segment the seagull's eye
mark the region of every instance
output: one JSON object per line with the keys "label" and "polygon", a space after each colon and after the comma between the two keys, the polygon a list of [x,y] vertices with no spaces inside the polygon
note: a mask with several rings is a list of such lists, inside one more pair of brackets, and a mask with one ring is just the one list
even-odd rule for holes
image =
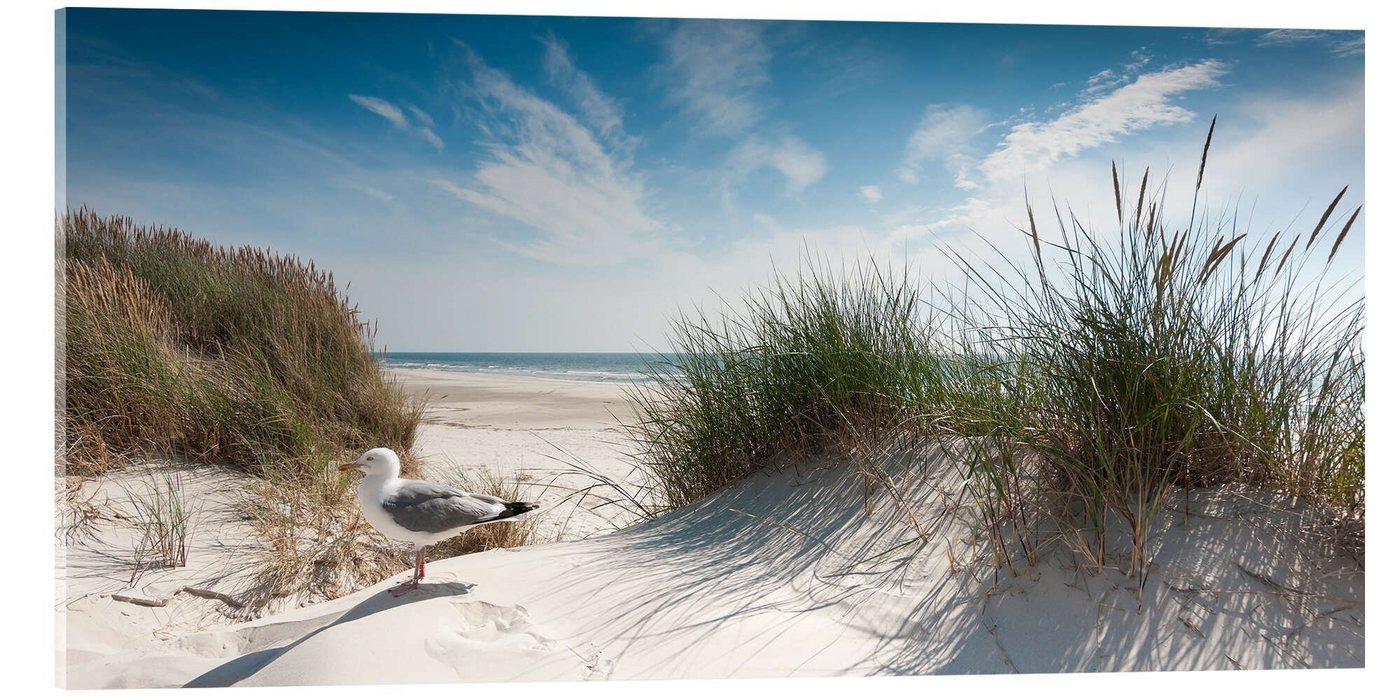
{"label": "seagull's eye", "polygon": [[371,456],[367,458],[367,461],[373,461],[375,458],[372,456]]}

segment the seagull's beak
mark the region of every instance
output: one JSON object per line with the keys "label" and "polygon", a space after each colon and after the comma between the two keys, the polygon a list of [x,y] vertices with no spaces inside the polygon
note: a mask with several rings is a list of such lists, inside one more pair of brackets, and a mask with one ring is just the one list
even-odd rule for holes
{"label": "seagull's beak", "polygon": [[338,466],[338,470],[341,472],[346,472],[354,470],[359,469],[360,465],[356,463],[346,463]]}

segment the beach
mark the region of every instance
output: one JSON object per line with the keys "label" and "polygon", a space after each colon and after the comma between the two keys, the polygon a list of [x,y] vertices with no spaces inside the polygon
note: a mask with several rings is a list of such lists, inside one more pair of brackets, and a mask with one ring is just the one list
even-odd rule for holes
{"label": "beach", "polygon": [[[428,478],[455,468],[506,470],[528,483],[542,502],[544,543],[432,562],[422,589],[400,599],[387,595],[397,576],[351,595],[240,622],[221,588],[239,534],[236,519],[199,531],[189,568],[165,570],[128,586],[121,558],[121,521],[108,521],[96,541],[71,551],[60,622],[59,681],[69,688],[745,677],[1364,666],[1364,575],[1354,561],[1296,533],[1308,531],[1306,510],[1266,494],[1219,488],[1195,493],[1176,507],[1154,547],[1153,575],[1142,592],[1125,573],[1125,538],[1110,539],[1110,568],[1093,575],[1057,557],[1021,573],[979,565],[976,521],[960,494],[957,466],[928,454],[919,469],[890,476],[891,491],[870,493],[863,477],[841,464],[808,463],[762,472],[700,503],[622,530],[623,512],[593,514],[555,496],[585,485],[559,464],[568,453],[620,481],[631,470],[612,415],[628,407],[621,385],[440,371],[397,371],[405,390],[430,398],[419,441],[421,467]],[[240,487],[212,468],[190,473],[190,484],[211,498]],[[921,542],[914,520],[933,525],[937,538]]]}
{"label": "beach", "polygon": [[621,484],[638,484],[622,423],[633,418],[634,407],[628,393],[633,385],[600,381],[574,381],[527,376],[439,370],[392,369],[392,376],[411,398],[427,401],[424,419],[419,429],[416,450],[425,479],[444,479],[461,469],[494,472],[522,482],[522,497],[543,504],[537,517],[547,539],[576,539],[626,525],[633,519],[623,507],[603,505],[604,493],[589,499],[575,493],[598,482],[582,472],[587,469]]}
{"label": "beach", "polygon": [[[184,663],[200,668],[204,662],[190,659],[175,661],[167,676],[111,675],[113,666],[134,659],[163,658],[162,648],[191,634],[227,626],[249,616],[241,596],[247,568],[265,548],[237,511],[238,500],[253,493],[254,479],[218,466],[152,463],[135,465],[97,478],[58,482],[61,531],[56,537],[57,662],[59,684],[70,688],[177,684]],[[578,471],[581,466],[622,483],[634,477],[616,416],[630,410],[624,384],[465,372],[397,369],[391,374],[410,396],[426,400],[416,451],[423,478],[449,480],[463,471],[493,472],[521,482],[523,496],[541,503],[535,535],[545,541],[576,540],[621,528],[634,519],[624,507],[603,505],[604,497],[577,493],[595,482]],[[139,536],[132,522],[130,494],[139,492],[157,473],[179,472],[184,490],[200,508],[187,566],[148,571],[133,579],[131,553]],[[289,598],[272,604],[261,615],[316,602],[316,597]]]}
{"label": "beach", "polygon": [[[401,597],[388,593],[409,571],[409,546],[395,545],[365,527],[349,475],[333,470],[336,460],[384,444],[346,445],[338,452],[253,469],[215,461],[135,462],[83,477],[60,477],[56,578],[56,683],[69,689],[655,679],[1334,668],[1365,667],[1365,559],[1340,526],[1360,522],[1295,494],[1224,477],[1204,488],[1163,481],[1153,508],[1133,512],[1120,501],[1098,531],[1032,508],[1064,502],[1029,488],[1008,500],[990,500],[996,479],[1037,475],[1005,471],[1025,439],[998,453],[998,435],[921,428],[847,430],[873,396],[910,396],[945,377],[918,364],[869,363],[862,391],[846,392],[831,380],[861,377],[845,344],[861,327],[837,333],[770,334],[799,343],[762,357],[747,339],[731,339],[746,364],[714,363],[712,350],[678,351],[672,363],[686,371],[656,385],[632,383],[645,361],[621,354],[429,353],[362,359],[365,382],[345,384],[364,399],[391,398],[382,418],[413,433],[382,432],[402,446],[410,476],[448,484],[491,483],[538,505],[525,538],[464,554],[431,556],[421,585]],[[185,566],[132,567],[143,537],[133,503],[157,483],[175,483],[193,514]],[[667,476],[689,490],[677,497],[648,489]],[[911,420],[925,416],[926,403],[889,406]],[[824,325],[833,317],[818,306],[798,315]],[[1046,413],[1037,411],[1021,429],[1033,439]],[[644,451],[656,475],[637,470]],[[1145,514],[1136,532],[1123,514]],[[792,323],[791,315],[769,315],[770,323]]]}

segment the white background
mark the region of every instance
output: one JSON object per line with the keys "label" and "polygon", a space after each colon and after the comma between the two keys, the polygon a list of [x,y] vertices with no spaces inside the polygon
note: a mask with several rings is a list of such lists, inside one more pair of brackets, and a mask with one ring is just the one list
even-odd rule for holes
{"label": "white background", "polygon": [[[1392,590],[1395,483],[1394,363],[1389,355],[1394,326],[1396,246],[1395,188],[1395,21],[1386,18],[1385,4],[1347,1],[1246,3],[1182,0],[1161,3],[989,1],[948,3],[879,1],[782,3],[769,0],[719,0],[658,3],[595,0],[561,1],[330,0],[213,2],[121,2],[86,0],[82,6],[170,8],[395,11],[454,13],[698,17],[1351,29],[1366,29],[1367,191],[1381,195],[1366,204],[1369,385],[1369,518],[1367,671],[1165,673],[689,682],[637,682],[272,689],[256,691],[185,691],[179,696],[291,698],[396,696],[529,698],[556,695],[592,699],[739,697],[908,697],[945,698],[966,696],[1163,697],[1354,696],[1396,686],[1395,602],[1386,595]],[[23,0],[0,9],[0,39],[5,79],[0,85],[0,238],[5,244],[0,265],[4,382],[0,402],[0,476],[9,491],[1,503],[8,568],[0,595],[0,684],[17,697],[54,691],[52,497],[54,402],[53,225],[56,212],[54,169],[54,11],[60,4]],[[122,698],[156,696],[156,691],[122,692]],[[83,697],[119,697],[113,692],[94,692]]]}

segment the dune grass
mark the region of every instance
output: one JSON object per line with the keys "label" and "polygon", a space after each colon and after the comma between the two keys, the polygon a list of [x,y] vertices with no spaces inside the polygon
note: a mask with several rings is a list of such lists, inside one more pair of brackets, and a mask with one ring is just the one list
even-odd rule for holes
{"label": "dune grass", "polygon": [[[1364,304],[1330,263],[1361,209],[1333,217],[1345,189],[1310,230],[1261,237],[1233,230],[1233,218],[1192,210],[1187,222],[1166,222],[1164,190],[1149,191],[1148,172],[1135,189],[1120,180],[1116,164],[1112,169],[1118,227],[1107,235],[1088,230],[1070,210],[1057,207],[1055,237],[1043,235],[1028,204],[1025,237],[1029,257],[979,260],[951,248],[944,249],[961,274],[945,288],[919,286],[907,272],[869,263],[837,273],[808,259],[797,273],[716,316],[696,314],[673,323],[672,354],[651,369],[651,389],[637,392],[638,417],[631,429],[643,463],[670,508],[681,507],[781,459],[834,450],[852,459],[877,453],[892,435],[930,440],[962,456],[969,492],[985,518],[998,562],[1036,561],[1044,532],[1053,532],[1096,565],[1104,564],[1104,533],[1110,526],[1125,525],[1134,543],[1130,572],[1145,576],[1147,536],[1166,495],[1176,489],[1243,483],[1295,495],[1353,522],[1364,522]],[[1196,187],[1204,174],[1209,137]]]}
{"label": "dune grass", "polygon": [[[1331,257],[1352,226],[1356,213],[1332,236],[1321,236],[1337,203],[1327,209],[1311,232],[1278,233],[1251,244],[1247,235],[1193,216],[1183,228],[1173,228],[1161,217],[1161,196],[1148,198],[1145,171],[1136,204],[1116,196],[1119,230],[1105,240],[1086,230],[1069,211],[1056,219],[1056,237],[1043,239],[1028,208],[1033,269],[985,264],[954,256],[972,283],[942,297],[966,330],[962,350],[986,380],[963,384],[953,411],[965,415],[976,439],[957,442],[973,467],[991,521],[1007,526],[1025,550],[1033,546],[1035,518],[1025,508],[1070,507],[1053,515],[1072,534],[1085,524],[1088,538],[1073,541],[1092,563],[1104,565],[1103,537],[1111,516],[1126,526],[1134,543],[1129,572],[1145,575],[1145,547],[1150,525],[1170,490],[1242,483],[1295,495],[1352,519],[1364,518],[1364,302],[1331,279]],[[1124,190],[1113,167],[1115,194]],[[1046,492],[1067,495],[1067,499],[1044,499]]]}
{"label": "dune grass", "polygon": [[[412,551],[405,544],[388,540],[366,524],[356,501],[355,481],[325,470],[316,478],[301,478],[293,484],[276,477],[264,481],[259,489],[242,502],[240,509],[251,522],[266,546],[256,555],[241,595],[249,607],[242,614],[256,616],[272,601],[290,596],[330,599],[346,595],[404,570]],[[500,548],[518,547],[543,541],[533,517],[522,520],[481,526],[429,548],[429,559],[436,560]],[[521,500],[522,484],[501,475],[457,468],[444,481],[472,492],[493,494],[509,500]]]}
{"label": "dune grass", "polygon": [[257,535],[259,545],[253,550],[245,576],[239,585],[238,597],[246,604],[242,615],[254,618],[281,599],[289,598],[298,603],[320,599],[333,599],[354,592],[394,574],[403,568],[401,548],[383,539],[363,518],[356,497],[356,482],[335,471],[324,469],[303,473],[274,473],[258,481],[255,488],[238,499],[237,511]]}
{"label": "dune grass", "polygon": [[66,545],[82,544],[98,537],[101,524],[114,519],[115,514],[106,498],[99,502],[96,490],[85,489],[85,478],[75,476],[63,478],[55,492],[55,512],[57,516],[56,539]]}
{"label": "dune grass", "polygon": [[58,467],[69,476],[92,476],[131,459],[187,458],[243,470],[260,477],[266,488],[249,500],[245,513],[270,547],[254,587],[279,595],[311,588],[343,592],[390,568],[390,556],[351,551],[368,528],[357,519],[352,484],[328,472],[328,465],[373,445],[394,448],[413,470],[412,445],[422,409],[383,375],[373,348],[374,333],[336,286],[332,276],[311,263],[259,249],[218,247],[176,229],[137,226],[127,217],[103,217],[86,208],[64,213],[57,225],[64,251],[60,271],[62,283],[64,447]]}
{"label": "dune grass", "polygon": [[126,495],[133,512],[132,523],[141,533],[134,546],[132,583],[136,580],[144,570],[154,567],[184,567],[188,562],[189,544],[201,508],[187,496],[181,475],[174,471],[166,471],[150,475],[138,486],[126,488]]}
{"label": "dune grass", "polygon": [[643,448],[639,457],[656,481],[663,501],[673,507],[692,502],[748,474],[779,455],[802,456],[826,450],[848,438],[879,432],[916,417],[907,408],[929,404],[940,385],[917,290],[903,277],[871,265],[836,271],[809,257],[804,272],[791,282],[779,277],[771,290],[755,292],[742,306],[713,319],[701,315],[675,322],[670,340],[674,352],[648,370],[652,381],[633,396],[640,408],[639,420],[632,426],[633,437]]}
{"label": "dune grass", "polygon": [[297,259],[251,248],[221,248],[174,229],[135,226],[129,218],[100,216],[86,208],[64,214],[59,225],[63,243],[66,466],[72,473],[99,472],[118,457],[159,452],[228,464],[261,473],[319,469],[332,452],[359,450],[368,443],[410,452],[420,409],[383,377],[372,350],[373,334],[338,290],[331,275]]}

